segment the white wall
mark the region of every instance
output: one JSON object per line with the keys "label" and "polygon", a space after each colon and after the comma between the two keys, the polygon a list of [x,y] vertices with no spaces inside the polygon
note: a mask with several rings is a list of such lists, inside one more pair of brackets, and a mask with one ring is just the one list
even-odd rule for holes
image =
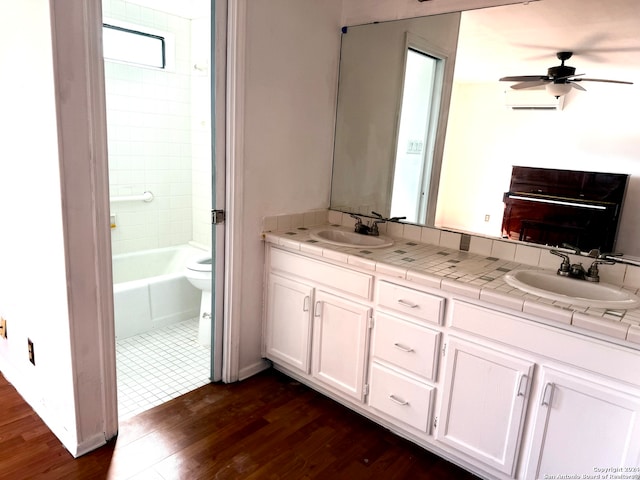
{"label": "white wall", "polygon": [[[503,211],[502,194],[508,190],[512,165],[619,173],[632,174],[623,210],[616,249],[629,255],[640,256],[640,245],[637,240],[640,229],[640,213],[636,207],[640,202],[640,163],[637,156],[640,151],[640,139],[634,119],[640,109],[640,85],[618,85],[589,83],[587,92],[572,91],[566,96],[563,111],[551,111],[511,110],[504,105],[504,85],[492,84],[458,84],[454,87],[441,181],[437,225],[500,237]],[[490,222],[484,223],[485,214],[490,214]]]}
{"label": "white wall", "polygon": [[[0,314],[8,320],[8,341],[0,340],[0,369],[58,436],[65,436],[71,442],[75,427],[73,390],[70,351],[62,211],[51,37],[48,0],[28,0],[3,9],[0,19],[0,67],[3,72],[14,72],[0,76],[0,98],[3,139],[0,145],[0,200],[3,232],[0,238]],[[27,361],[27,337],[34,341],[37,369]]]}
{"label": "white wall", "polygon": [[[0,145],[0,199],[3,233],[0,238],[0,313],[8,321],[8,340],[0,340],[0,370],[70,451],[74,456],[103,443],[116,432],[115,413],[115,395],[110,385],[115,383],[115,363],[109,346],[109,325],[113,324],[110,291],[110,277],[108,235],[106,199],[106,146],[100,136],[90,134],[88,111],[105,114],[101,98],[90,99],[91,83],[102,76],[100,65],[86,58],[97,50],[95,30],[89,35],[83,21],[85,17],[100,19],[94,0],[50,4],[47,0],[26,0],[4,8],[0,20],[0,67],[5,74],[0,77],[0,117],[3,139]],[[27,337],[34,342],[35,366],[27,361]],[[110,396],[113,407],[109,408],[105,399]]]}
{"label": "white wall", "polygon": [[260,355],[264,251],[260,238],[262,217],[329,207],[330,189],[341,26],[422,15],[517,2],[513,0],[486,0],[481,3],[473,0],[437,0],[421,3],[414,0],[332,0],[320,2],[308,0],[246,1],[246,84],[243,92],[244,110],[240,126],[244,140],[241,179],[236,187],[242,191],[241,238],[236,248],[242,252],[242,263],[234,266],[234,272],[239,298],[236,302],[239,312],[235,313],[240,323],[239,368],[241,378],[261,368]]}
{"label": "white wall", "polygon": [[241,186],[243,193],[242,249],[243,261],[237,268],[241,275],[240,350],[239,364],[241,377],[250,373],[261,364],[260,356],[264,251],[261,236],[262,217],[329,207],[329,202],[340,33],[340,0],[323,1],[271,0],[247,3],[246,44],[246,77],[244,123],[244,168]]}

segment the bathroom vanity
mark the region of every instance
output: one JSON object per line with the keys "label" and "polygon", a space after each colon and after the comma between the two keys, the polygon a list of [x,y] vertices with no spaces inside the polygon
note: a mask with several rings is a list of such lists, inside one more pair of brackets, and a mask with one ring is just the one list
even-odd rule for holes
{"label": "bathroom vanity", "polygon": [[[265,306],[263,354],[274,367],[415,443],[487,479],[534,479],[573,475],[583,478],[614,472],[639,475],[640,455],[640,337],[637,333],[638,311],[609,312],[549,302],[508,286],[502,278],[506,272],[523,266],[515,262],[396,237],[394,245],[382,248],[342,247],[316,241],[305,228],[265,234]],[[628,316],[626,323],[614,316]]]}

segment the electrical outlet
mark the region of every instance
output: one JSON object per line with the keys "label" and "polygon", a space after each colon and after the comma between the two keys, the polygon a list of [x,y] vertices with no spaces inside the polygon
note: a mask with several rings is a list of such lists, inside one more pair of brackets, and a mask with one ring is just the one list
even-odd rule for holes
{"label": "electrical outlet", "polygon": [[490,215],[488,214],[486,214],[484,218],[485,223],[486,222],[489,222],[490,220]]}
{"label": "electrical outlet", "polygon": [[35,365],[35,359],[34,346],[33,342],[29,339],[28,340],[28,357],[30,362],[34,365]]}
{"label": "electrical outlet", "polygon": [[0,337],[6,339],[7,339],[7,320],[2,317],[0,317]]}

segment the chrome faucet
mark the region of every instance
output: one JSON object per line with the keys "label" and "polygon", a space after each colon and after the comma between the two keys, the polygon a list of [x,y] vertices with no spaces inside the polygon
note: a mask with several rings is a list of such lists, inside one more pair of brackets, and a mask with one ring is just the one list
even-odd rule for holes
{"label": "chrome faucet", "polygon": [[367,223],[368,224],[363,223],[362,219],[360,216],[353,214],[349,214],[352,218],[356,219],[356,223],[354,227],[354,231],[361,234],[375,236],[379,236],[379,229],[378,225],[389,221],[393,221],[395,222],[406,218],[405,216],[401,217],[394,217],[386,219],[380,214],[376,212],[372,211],[371,213],[376,217]]}
{"label": "chrome faucet", "polygon": [[362,222],[362,218],[354,214],[349,214],[352,218],[356,219],[356,224],[355,222],[354,230],[356,233],[365,234],[365,235],[369,234],[370,227]]}
{"label": "chrome faucet", "polygon": [[[614,260],[607,258],[613,256],[620,256],[623,254],[617,253],[602,253],[597,249],[593,249],[585,255],[595,259],[586,271],[581,262],[572,264],[569,256],[557,250],[550,250],[550,253],[562,258],[562,262],[557,272],[558,275],[594,282],[599,282],[599,272],[598,265],[603,264],[610,265],[615,264]],[[579,248],[563,243],[561,247],[571,250],[577,255],[583,255]]]}

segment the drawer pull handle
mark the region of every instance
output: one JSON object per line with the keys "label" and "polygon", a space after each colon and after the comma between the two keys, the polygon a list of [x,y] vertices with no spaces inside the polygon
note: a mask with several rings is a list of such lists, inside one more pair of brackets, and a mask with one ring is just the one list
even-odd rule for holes
{"label": "drawer pull handle", "polygon": [[409,404],[409,402],[401,399],[392,394],[390,396],[389,394],[389,399],[393,402],[399,405],[404,406],[408,406]]}
{"label": "drawer pull handle", "polygon": [[303,303],[303,310],[304,312],[308,312],[309,311],[310,297],[311,296],[305,296]]}
{"label": "drawer pull handle", "polygon": [[414,349],[405,346],[399,343],[394,343],[394,347],[404,352],[409,353],[414,352]]}
{"label": "drawer pull handle", "polygon": [[551,404],[553,398],[554,384],[552,383],[547,383],[545,386],[542,397],[541,405],[549,407]]}
{"label": "drawer pull handle", "polygon": [[403,299],[398,299],[397,302],[399,304],[406,307],[414,309],[419,307],[419,305]]}
{"label": "drawer pull handle", "polygon": [[527,375],[521,375],[519,382],[517,393],[517,396],[525,396],[526,390],[527,389],[528,377]]}

